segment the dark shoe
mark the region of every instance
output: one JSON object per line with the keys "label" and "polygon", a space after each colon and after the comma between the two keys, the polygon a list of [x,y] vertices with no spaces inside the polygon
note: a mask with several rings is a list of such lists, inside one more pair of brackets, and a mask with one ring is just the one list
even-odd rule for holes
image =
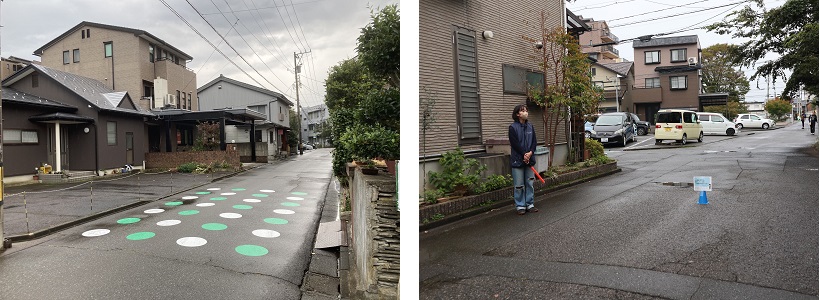
{"label": "dark shoe", "polygon": [[526,211],[534,213],[539,212],[539,209],[535,207],[533,207],[529,209]]}
{"label": "dark shoe", "polygon": [[525,210],[521,209],[522,210],[517,210],[517,214],[519,215],[523,215],[527,212]]}

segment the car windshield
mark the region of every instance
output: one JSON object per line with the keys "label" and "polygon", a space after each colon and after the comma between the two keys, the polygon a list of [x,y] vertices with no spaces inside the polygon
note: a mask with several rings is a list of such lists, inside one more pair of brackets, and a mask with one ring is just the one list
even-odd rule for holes
{"label": "car windshield", "polygon": [[657,117],[657,123],[682,123],[681,113],[659,113]]}
{"label": "car windshield", "polygon": [[622,123],[622,116],[618,115],[601,115],[595,123],[595,125],[603,126],[616,125],[621,125]]}

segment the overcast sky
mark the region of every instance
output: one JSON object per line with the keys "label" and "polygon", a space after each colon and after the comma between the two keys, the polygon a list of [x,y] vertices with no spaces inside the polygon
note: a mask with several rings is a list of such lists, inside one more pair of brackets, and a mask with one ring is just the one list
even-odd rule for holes
{"label": "overcast sky", "polygon": [[[687,28],[696,28],[723,20],[725,16],[744,7],[748,2],[740,4],[741,0],[607,0],[578,0],[567,4],[568,8],[574,13],[583,17],[606,21],[610,28],[611,33],[623,40],[651,34],[665,33]],[[698,35],[702,50],[718,43],[739,44],[744,40],[733,40],[727,35],[719,35],[701,28],[673,34],[669,36]],[[763,101],[766,95],[766,80],[760,80],[759,84],[761,89],[756,89],[757,81],[750,82],[750,91],[746,96],[746,101]],[[620,56],[634,62],[632,43],[623,43],[616,46]],[[764,0],[767,8],[779,7],[784,4],[786,0]],[[785,85],[781,80],[773,84],[779,93]],[[659,20],[638,23],[630,25],[625,24],[659,18]],[[744,70],[748,78],[753,74],[754,70]],[[777,56],[768,55],[767,60]],[[672,18],[667,16],[683,14]],[[774,88],[769,93],[774,95]]]}
{"label": "overcast sky", "polygon": [[[320,104],[324,98],[324,84],[329,69],[340,61],[355,56],[356,41],[362,27],[370,22],[370,6],[376,8],[399,2],[392,0],[189,0],[204,17],[267,81],[258,75],[223,41],[218,48],[265,88],[282,93],[295,102],[294,52],[312,51],[304,55],[299,95],[304,107]],[[40,60],[31,53],[82,21],[87,21],[144,30],[160,38],[193,57],[187,66],[197,72],[197,86],[201,86],[221,75],[253,85],[260,85],[231,64],[200,37],[159,0],[123,0],[111,1],[89,0],[7,0],[2,2],[0,16],[2,57],[15,56],[32,60]],[[214,45],[220,44],[221,39],[185,0],[164,0]],[[238,18],[238,23],[231,29]]]}

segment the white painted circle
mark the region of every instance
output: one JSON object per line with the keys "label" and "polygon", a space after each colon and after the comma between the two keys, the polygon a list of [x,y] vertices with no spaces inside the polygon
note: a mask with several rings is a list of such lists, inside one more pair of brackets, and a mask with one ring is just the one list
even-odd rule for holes
{"label": "white painted circle", "polygon": [[164,209],[147,209],[149,210],[145,210],[144,213],[149,214],[154,214],[161,213],[165,211]]}
{"label": "white painted circle", "polygon": [[184,237],[177,240],[176,243],[180,245],[180,246],[189,247],[197,247],[205,245],[208,242],[204,239],[199,237]]}
{"label": "white painted circle", "polygon": [[272,212],[279,214],[285,214],[289,215],[290,214],[294,214],[295,212],[291,210],[283,209],[276,209]]}
{"label": "white painted circle", "polygon": [[276,192],[273,190],[268,190],[264,189],[266,190],[260,190],[260,192],[267,193],[272,193]]}
{"label": "white painted circle", "polygon": [[221,213],[219,216],[224,218],[233,219],[241,218],[242,216],[241,214],[235,213]]}
{"label": "white painted circle", "polygon": [[220,188],[209,188],[206,190],[211,191],[217,191],[222,189]]}
{"label": "white painted circle", "polygon": [[294,201],[304,200],[304,198],[300,197],[286,197],[287,200],[296,200]]}
{"label": "white painted circle", "polygon": [[200,207],[208,207],[213,206],[216,204],[214,203],[200,203],[195,206]]}
{"label": "white painted circle", "polygon": [[236,195],[236,193],[232,192],[227,192],[225,193],[221,193],[221,195],[225,196]]}
{"label": "white painted circle", "polygon": [[196,196],[183,196],[182,199],[184,200],[188,200],[197,199],[200,197]]}
{"label": "white painted circle", "polygon": [[161,226],[172,226],[180,224],[182,222],[179,220],[162,220],[164,221],[157,222],[156,225]]}
{"label": "white painted circle", "polygon": [[245,199],[242,201],[250,203],[258,203],[262,201],[258,199]]}
{"label": "white painted circle", "polygon": [[252,231],[252,234],[259,237],[266,238],[275,238],[280,236],[280,233],[276,231],[272,230],[263,229],[260,229]]}
{"label": "white painted circle", "polygon": [[83,236],[88,237],[97,237],[105,235],[111,232],[107,229],[92,229],[94,230],[89,230],[82,233]]}

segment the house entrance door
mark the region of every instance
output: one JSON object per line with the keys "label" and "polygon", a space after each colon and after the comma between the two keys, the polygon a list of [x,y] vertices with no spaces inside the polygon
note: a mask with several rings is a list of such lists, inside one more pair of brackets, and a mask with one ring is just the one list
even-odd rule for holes
{"label": "house entrance door", "polygon": [[[69,151],[68,142],[69,144],[67,126],[64,125],[60,127],[60,148],[60,170],[69,170]],[[55,136],[55,126],[48,126],[48,143],[47,147],[48,157],[48,161],[53,167],[56,162],[56,158],[55,155],[57,147],[56,143],[57,143]]]}
{"label": "house entrance door", "polygon": [[131,165],[133,165],[134,157],[134,152],[133,133],[131,132],[126,132],[125,138],[126,146],[126,164]]}

